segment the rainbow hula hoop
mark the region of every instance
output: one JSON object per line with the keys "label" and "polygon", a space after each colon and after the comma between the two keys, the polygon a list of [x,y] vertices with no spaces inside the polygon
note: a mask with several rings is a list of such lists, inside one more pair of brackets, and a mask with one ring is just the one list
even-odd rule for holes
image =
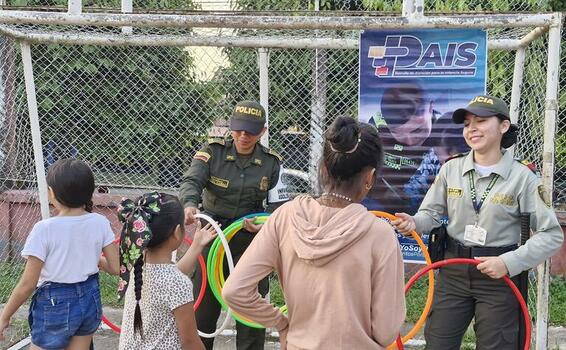
{"label": "rainbow hula hoop", "polygon": [[[429,269],[428,274],[429,280],[427,297],[424,309],[419,318],[411,330],[404,336],[388,346],[386,350],[396,349],[394,348],[402,349],[398,344],[403,344],[414,337],[422,327],[424,324],[431,308],[434,295],[434,272]],[[430,266],[432,262],[426,246],[418,234],[413,230],[410,235],[416,240],[422,251],[428,266]],[[398,219],[394,215],[380,211],[369,211],[374,215],[391,221]]]}
{"label": "rainbow hula hoop", "polygon": [[[223,309],[229,310],[229,308],[222,296],[222,289],[225,282],[223,267],[225,250],[225,246],[220,244],[220,240],[216,239],[211,248],[207,261],[207,270],[209,283],[211,290]],[[229,242],[233,237],[237,233],[242,229],[244,219],[256,218],[255,224],[264,224],[270,214],[264,213],[253,214],[247,215],[235,221],[224,230],[225,239]],[[249,327],[256,328],[264,328],[263,326],[245,317],[234,312],[232,312],[232,317],[241,323]]]}
{"label": "rainbow hula hoop", "polygon": [[[195,217],[204,219],[206,221],[211,224],[217,233],[217,237],[215,241],[216,244],[217,240],[225,248],[226,254],[230,273],[234,269],[234,265],[232,255],[227,241],[224,234],[217,223],[209,216],[204,214],[195,214]],[[205,333],[199,330],[198,332],[201,337],[209,338],[213,338],[220,334],[228,325],[229,322],[232,315],[231,309],[226,308],[227,314],[221,326],[212,333]],[[212,282],[209,277],[209,284],[212,290]],[[210,251],[209,253],[208,260],[210,260]],[[206,271],[208,275],[210,271]]]}
{"label": "rainbow hula hoop", "polygon": [[[207,280],[206,267],[202,253],[198,258],[199,263],[201,270],[202,277],[201,288],[197,299],[194,304],[194,310],[196,311],[199,307],[204,297],[207,284]],[[102,316],[102,322],[108,326],[112,330],[116,333],[121,333],[121,328],[116,325],[103,315]],[[193,241],[189,238],[185,236],[184,240],[187,244],[192,245]],[[119,244],[121,238],[117,238],[114,242],[114,244]]]}
{"label": "rainbow hula hoop", "polygon": [[[522,313],[525,326],[525,331],[524,350],[529,350],[531,341],[531,332],[532,332],[529,312],[525,301],[517,287],[508,276],[504,276],[503,279],[508,286],[510,287],[519,303]],[[415,282],[423,276],[428,271],[448,265],[455,264],[464,264],[477,265],[482,262],[474,259],[460,258],[454,258],[450,259],[442,260],[429,265],[418,271],[407,283],[405,287],[405,294],[408,292]]]}

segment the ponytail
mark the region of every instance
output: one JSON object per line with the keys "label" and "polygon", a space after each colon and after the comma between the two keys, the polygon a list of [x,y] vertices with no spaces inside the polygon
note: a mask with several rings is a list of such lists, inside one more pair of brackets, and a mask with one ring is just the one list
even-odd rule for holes
{"label": "ponytail", "polygon": [[139,333],[143,340],[143,323],[141,315],[141,309],[139,304],[141,299],[141,293],[142,289],[143,281],[142,275],[144,262],[143,260],[143,256],[140,256],[137,260],[134,266],[134,287],[136,304],[135,308],[134,317],[134,334]]}

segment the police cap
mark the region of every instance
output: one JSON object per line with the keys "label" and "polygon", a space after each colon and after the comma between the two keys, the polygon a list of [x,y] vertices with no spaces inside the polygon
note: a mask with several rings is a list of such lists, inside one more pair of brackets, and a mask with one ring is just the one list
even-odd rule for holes
{"label": "police cap", "polygon": [[264,127],[266,121],[264,108],[257,102],[253,101],[240,101],[235,106],[230,119],[230,129],[236,131],[245,131],[253,135],[258,135]]}
{"label": "police cap", "polygon": [[465,108],[458,109],[452,114],[452,119],[454,123],[460,124],[464,122],[466,114],[470,113],[479,117],[490,117],[495,116],[503,120],[510,120],[509,109],[506,103],[502,100],[496,97],[485,95],[480,95],[473,98]]}

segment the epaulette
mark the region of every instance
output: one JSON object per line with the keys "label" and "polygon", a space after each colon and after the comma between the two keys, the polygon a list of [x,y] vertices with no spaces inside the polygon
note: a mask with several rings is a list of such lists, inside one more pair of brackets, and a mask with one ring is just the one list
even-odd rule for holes
{"label": "epaulette", "polygon": [[445,162],[449,161],[450,160],[462,157],[467,156],[469,152],[463,152],[465,153],[460,153],[452,155],[447,158]]}
{"label": "epaulette", "polygon": [[525,159],[519,159],[515,158],[515,160],[528,168],[536,175],[538,176],[540,175],[537,168],[535,164]]}
{"label": "epaulette", "polygon": [[282,160],[282,156],[278,153],[269,148],[262,146],[264,152],[271,155],[275,157],[281,162]]}
{"label": "epaulette", "polygon": [[208,138],[208,144],[219,144],[224,146],[225,144],[225,139],[223,138]]}

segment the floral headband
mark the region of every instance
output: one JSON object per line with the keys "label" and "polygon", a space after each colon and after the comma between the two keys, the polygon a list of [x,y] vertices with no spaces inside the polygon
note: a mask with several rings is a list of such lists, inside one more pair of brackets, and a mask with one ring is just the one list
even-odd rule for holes
{"label": "floral headband", "polygon": [[120,277],[118,291],[120,299],[124,296],[130,277],[130,273],[133,268],[135,263],[142,254],[147,245],[152,238],[152,233],[149,224],[153,216],[159,215],[161,209],[160,194],[157,192],[151,192],[141,196],[135,203],[129,199],[123,199],[118,208],[118,219],[124,224],[121,232],[120,241]]}

